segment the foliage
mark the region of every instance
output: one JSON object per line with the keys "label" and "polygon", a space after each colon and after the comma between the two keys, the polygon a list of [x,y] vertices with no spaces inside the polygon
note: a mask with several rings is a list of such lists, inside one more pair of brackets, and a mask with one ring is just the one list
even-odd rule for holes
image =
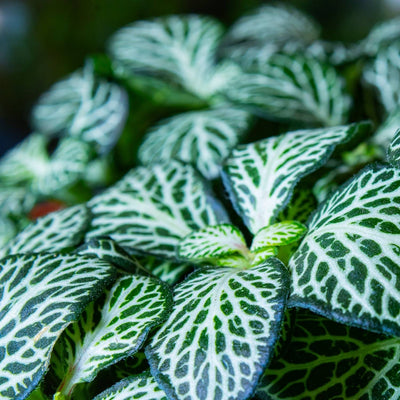
{"label": "foliage", "polygon": [[[55,85],[39,99],[32,112],[33,133],[0,160],[0,332],[0,397],[7,399],[157,399],[214,400],[339,398],[394,399],[399,397],[400,275],[400,191],[399,20],[393,20],[375,27],[365,39],[353,45],[321,41],[317,24],[299,11],[282,5],[267,5],[247,14],[225,33],[222,24],[209,17],[195,15],[171,16],[136,22],[116,32],[108,43],[107,54],[89,59],[83,68]],[[62,208],[34,220],[32,210],[55,201]],[[157,121],[151,127],[142,121],[143,116],[135,107],[142,102]],[[135,134],[144,136],[137,155],[128,145]],[[361,86],[365,93],[365,103],[351,92]],[[137,133],[124,126],[126,119],[135,120]],[[121,153],[130,155],[129,168],[119,161]],[[381,105],[371,113],[371,101]]]}

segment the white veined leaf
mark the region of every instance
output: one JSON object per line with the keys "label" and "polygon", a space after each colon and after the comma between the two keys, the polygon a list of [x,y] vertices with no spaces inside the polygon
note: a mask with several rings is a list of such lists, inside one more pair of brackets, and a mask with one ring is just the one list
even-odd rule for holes
{"label": "white veined leaf", "polygon": [[228,84],[229,80],[240,72],[238,67],[228,62],[217,65],[215,63],[215,52],[223,32],[222,25],[217,21],[209,17],[194,15],[179,16],[175,15],[148,21],[139,21],[123,28],[114,34],[109,45],[109,52],[115,64],[116,72],[126,77],[138,75],[146,78],[150,76],[166,83],[172,84],[201,98],[208,99]]}
{"label": "white veined leaf", "polygon": [[162,281],[167,283],[172,286],[178,282],[189,272],[193,269],[193,265],[186,263],[182,263],[174,262],[170,260],[160,259],[153,257],[146,257],[142,259],[139,258],[139,262],[143,265],[145,269],[149,271],[153,275]]}
{"label": "white veined leaf", "polygon": [[365,66],[363,77],[366,82],[375,88],[379,96],[379,98],[386,112],[388,113],[392,112],[400,106],[400,41],[397,41],[388,46],[383,47],[378,53],[375,59]]}
{"label": "white veined leaf", "polygon": [[11,185],[25,184],[31,182],[35,177],[40,176],[48,170],[49,159],[46,148],[47,142],[46,138],[43,135],[32,133],[24,140],[4,155],[0,161],[0,177],[1,181]]}
{"label": "white veined leaf", "polygon": [[86,169],[91,157],[91,149],[90,145],[74,138],[65,137],[61,139],[56,149],[49,159],[48,165],[38,174],[34,178],[31,185],[33,191],[45,195],[52,195],[57,192],[72,185],[84,176]]}
{"label": "white veined leaf", "polygon": [[346,326],[302,310],[298,311],[291,342],[286,352],[282,357],[274,359],[262,377],[258,386],[256,398],[264,400],[274,400],[285,399],[289,400],[312,399],[378,399],[394,400],[398,399],[400,388],[400,383],[398,375],[400,354],[400,339],[379,335],[359,329]]}
{"label": "white veined leaf", "polygon": [[278,249],[275,247],[271,247],[267,248],[264,248],[257,252],[254,252],[254,257],[252,261],[252,265],[255,266],[265,262],[268,258],[276,256],[278,253]]}
{"label": "white veined leaf", "polygon": [[90,215],[86,205],[78,205],[54,212],[38,219],[30,224],[23,230],[2,249],[1,256],[20,253],[58,252],[72,247],[80,243],[90,223]]}
{"label": "white veined leaf", "polygon": [[113,279],[113,268],[103,261],[90,259],[81,256],[49,254],[43,254],[17,255],[2,259],[0,277],[1,292],[0,305],[1,314],[0,343],[0,394],[2,399],[23,399],[34,389],[46,371],[53,346],[61,333],[71,321],[75,320],[84,306],[102,291],[103,287]]}
{"label": "white veined leaf", "polygon": [[139,265],[131,256],[114,241],[112,239],[99,237],[101,238],[94,238],[85,243],[76,250],[76,253],[81,255],[92,256],[102,259],[106,261],[125,272],[131,273],[139,273],[144,271],[144,268]]}
{"label": "white veined leaf", "polygon": [[141,167],[134,169],[115,185],[102,194],[93,198],[89,203],[93,214],[92,227],[88,234],[89,238],[100,236],[109,236],[129,252],[133,250],[148,252],[158,256],[175,257],[175,249],[180,239],[194,230],[210,225],[226,222],[227,218],[220,204],[212,197],[203,180],[192,167],[180,163],[176,161],[171,161],[166,164],[154,164],[149,167]]}
{"label": "white veined leaf", "polygon": [[395,41],[395,40],[400,39],[400,16],[380,23],[373,27],[367,37],[361,42],[361,46],[364,52],[365,53],[371,56],[375,56],[379,50],[389,45]]}
{"label": "white veined leaf", "polygon": [[218,177],[220,173],[220,167],[223,161],[244,135],[249,126],[250,114],[237,108],[229,107],[221,107],[213,109],[184,113],[162,121],[148,132],[139,150],[139,157],[142,163],[147,164],[157,161],[168,161],[174,158],[194,165],[206,178],[211,179]]}
{"label": "white veined leaf", "polygon": [[90,146],[79,140],[71,138],[65,138],[60,141],[53,154],[49,155],[46,147],[48,143],[48,139],[43,135],[33,133],[26,139],[5,155],[0,161],[0,180],[6,184],[11,185],[24,185],[35,194],[51,195],[73,184],[80,179],[83,175],[90,158]]}
{"label": "white veined leaf", "polygon": [[160,388],[150,373],[147,372],[143,374],[134,376],[124,379],[111,387],[94,398],[93,400],[129,400],[133,399],[152,400],[167,400],[165,393]]}
{"label": "white veined leaf", "polygon": [[225,163],[222,176],[226,187],[230,193],[232,202],[251,232],[255,234],[262,228],[271,224],[287,204],[291,197],[296,183],[303,177],[320,167],[332,153],[335,146],[348,140],[356,133],[368,130],[370,125],[366,123],[362,123],[331,128],[293,131],[279,136],[269,138],[250,144],[239,146],[233,151]]}
{"label": "white veined leaf", "polygon": [[48,135],[70,135],[88,143],[94,144],[98,152],[103,153],[111,149],[122,131],[128,111],[128,96],[123,88],[115,84],[96,77],[92,63],[88,62],[83,69],[74,73],[67,78],[53,85],[39,100],[33,109],[32,118],[34,128]]}
{"label": "white veined leaf", "polygon": [[296,9],[285,4],[265,5],[259,7],[235,22],[228,32],[223,41],[223,45],[222,50],[223,54],[235,60],[239,60],[244,59],[244,55],[249,48],[255,50],[264,47],[264,52],[268,51],[270,55],[281,51],[285,45],[290,45],[297,48],[303,47],[307,44],[312,42],[319,37],[320,27],[308,16]]}
{"label": "white veined leaf", "polygon": [[385,151],[386,151],[396,132],[400,127],[400,107],[399,107],[389,114],[385,120],[378,128],[374,134],[371,138],[371,142],[379,146]]}
{"label": "white veined leaf", "polygon": [[389,146],[388,151],[388,155],[387,157],[389,162],[395,167],[400,168],[400,130],[398,130],[395,135]]}
{"label": "white veined leaf", "polygon": [[307,229],[304,225],[296,221],[283,221],[265,227],[259,230],[254,237],[252,243],[250,250],[256,252],[263,250],[269,247],[280,246],[284,246],[292,243],[299,240],[302,236],[306,233]]}
{"label": "white veined leaf", "polygon": [[180,258],[197,262],[206,261],[210,259],[233,255],[238,253],[246,256],[248,252],[247,244],[242,234],[235,226],[227,224],[220,224],[222,225],[209,226],[191,233],[187,236],[179,243],[178,252]]}
{"label": "white veined leaf", "polygon": [[99,371],[135,353],[143,344],[150,330],[168,317],[172,303],[172,296],[167,286],[154,278],[138,276],[128,276],[119,279],[101,302],[92,302],[84,311],[78,321],[67,328],[54,348],[50,367],[61,380],[57,393],[68,398],[72,395],[75,386],[79,383],[92,381]]}
{"label": "white veined leaf", "polygon": [[327,317],[345,323],[371,330],[388,334],[400,335],[400,293],[397,282],[399,276],[400,250],[400,217],[399,206],[400,170],[389,166],[370,166],[362,171],[333,194],[320,206],[309,222],[308,232],[290,262],[289,266],[293,276],[290,305],[307,308]]}
{"label": "white veined leaf", "polygon": [[211,399],[234,399],[238,400],[247,399],[252,393],[260,375],[271,357],[280,332],[287,293],[288,277],[286,268],[278,259],[272,258],[261,265],[245,270],[219,267],[196,271],[176,287],[174,298],[174,309],[168,320],[158,331],[145,351],[148,358],[153,376],[170,398]]}
{"label": "white veined leaf", "polygon": [[254,68],[254,72],[244,73],[234,78],[224,93],[231,101],[270,118],[279,120],[301,122],[323,126],[334,126],[346,122],[350,104],[350,97],[345,93],[344,81],[337,73],[334,68],[314,58],[300,55],[275,54],[266,62],[258,63]]}

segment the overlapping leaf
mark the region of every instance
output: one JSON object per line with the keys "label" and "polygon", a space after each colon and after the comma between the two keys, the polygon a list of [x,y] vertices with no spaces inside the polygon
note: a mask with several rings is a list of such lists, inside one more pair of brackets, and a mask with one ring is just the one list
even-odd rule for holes
{"label": "overlapping leaf", "polygon": [[0,305],[1,313],[0,364],[1,368],[0,379],[0,394],[3,399],[12,399],[25,398],[35,387],[44,374],[49,361],[51,350],[59,335],[70,322],[78,317],[80,309],[98,294],[104,285],[109,282],[113,274],[111,266],[103,261],[90,259],[79,256],[65,256],[54,254],[31,254],[10,256],[2,260],[0,275],[1,292]]}
{"label": "overlapping leaf", "polygon": [[297,313],[295,325],[291,343],[283,356],[274,360],[264,374],[260,382],[257,392],[258,398],[264,400],[288,399],[292,400],[309,399],[379,399],[396,400],[400,391],[400,382],[398,377],[400,353],[400,339],[377,335],[363,330],[338,324],[325,318],[303,311]]}
{"label": "overlapping leaf", "polygon": [[181,280],[185,275],[192,270],[193,266],[188,263],[180,263],[169,260],[164,260],[153,257],[146,257],[143,259],[139,259],[139,262],[143,265],[146,270],[150,272],[156,277],[162,281],[167,283],[172,286]]}
{"label": "overlapping leaf", "polygon": [[157,381],[170,397],[198,399],[246,399],[251,395],[259,376],[273,354],[273,348],[279,334],[287,290],[288,279],[286,267],[276,259],[271,258],[263,264],[246,270],[218,267],[197,271],[176,288],[174,299],[174,310],[167,322],[159,330],[146,350],[152,372]]}
{"label": "overlapping leaf", "polygon": [[92,238],[96,236],[109,236],[128,251],[133,249],[145,251],[159,256],[175,257],[175,248],[179,240],[194,230],[210,225],[226,222],[226,216],[220,205],[211,195],[200,176],[196,173],[192,167],[183,165],[176,161],[171,161],[167,164],[155,164],[148,168],[140,167],[133,170],[129,173],[117,184],[102,194],[92,199],[89,203],[94,216],[88,236]]}
{"label": "overlapping leaf", "polygon": [[396,41],[388,46],[383,47],[378,53],[375,59],[372,61],[365,67],[363,76],[366,82],[375,88],[379,96],[379,98],[386,112],[390,113],[400,106],[400,41]]}
{"label": "overlapping leaf", "polygon": [[215,51],[223,31],[222,26],[216,21],[208,17],[193,15],[185,16],[171,16],[153,20],[136,22],[118,31],[111,39],[109,51],[115,63],[116,71],[124,76],[139,75],[145,78],[156,78],[166,84],[174,85],[201,98],[208,98],[215,94],[228,83],[232,76],[238,75],[239,71],[237,67],[228,63],[215,65]]}
{"label": "overlapping leaf", "polygon": [[7,246],[0,251],[0,256],[21,253],[58,252],[72,247],[80,243],[88,227],[90,220],[90,215],[86,206],[82,205],[78,205],[55,212],[49,214],[36,220],[29,225],[7,244]]}
{"label": "overlapping leaf", "polygon": [[248,128],[250,118],[247,112],[231,107],[222,107],[208,110],[191,112],[178,115],[167,120],[161,121],[159,125],[149,131],[139,151],[139,157],[142,163],[147,164],[157,161],[167,161],[173,158],[195,165],[202,175],[210,179],[216,178],[220,173],[220,166],[222,162],[228,155],[230,151],[240,140]]}
{"label": "overlapping leaf", "polygon": [[344,90],[344,81],[336,72],[333,67],[329,66],[314,58],[296,55],[277,54],[269,58],[267,62],[259,62],[254,66],[255,72],[242,74],[233,80],[224,92],[230,100],[273,119],[305,122],[309,124],[328,126],[334,126],[346,122],[351,100]]}
{"label": "overlapping leaf", "polygon": [[398,130],[395,135],[389,146],[388,151],[388,161],[395,167],[400,168],[400,130]]}
{"label": "overlapping leaf", "polygon": [[17,233],[17,228],[14,222],[9,218],[5,216],[0,216],[0,256],[1,254],[1,249],[4,248],[11,239],[14,238]]}
{"label": "overlapping leaf", "polygon": [[26,187],[8,186],[1,186],[0,191],[0,214],[6,216],[13,216],[18,217],[26,214],[31,210],[35,203],[36,196],[32,193]]}
{"label": "overlapping leaf", "polygon": [[142,345],[149,331],[167,317],[172,301],[172,297],[166,285],[152,278],[136,276],[130,276],[119,279],[102,302],[91,303],[83,313],[79,320],[67,329],[55,346],[52,358],[53,371],[62,380],[57,392],[68,397],[72,394],[74,387],[79,383],[92,381],[99,371],[136,352]]}
{"label": "overlapping leaf", "polygon": [[290,266],[293,275],[291,304],[311,309],[327,317],[353,325],[380,332],[399,335],[400,331],[399,317],[400,313],[400,288],[398,284],[400,273],[398,266],[400,259],[400,216],[399,207],[400,169],[386,166],[373,166],[363,170],[353,179],[343,186],[321,205],[309,223],[309,230],[296,253],[291,259]]}
{"label": "overlapping leaf", "polygon": [[137,262],[114,241],[108,238],[93,238],[79,247],[76,251],[76,253],[84,255],[97,257],[106,261],[124,271],[131,273],[139,273],[144,271]]}
{"label": "overlapping leaf", "polygon": [[222,48],[223,54],[227,55],[237,61],[245,61],[245,54],[249,49],[255,52],[259,51],[263,49],[264,54],[268,53],[267,57],[280,51],[289,46],[296,49],[301,48],[310,43],[318,38],[320,29],[313,20],[298,10],[285,4],[277,4],[271,5],[264,5],[239,19],[231,28],[224,39]]}
{"label": "overlapping leaf", "polygon": [[33,110],[33,126],[39,131],[49,135],[70,135],[89,143],[93,143],[99,152],[103,153],[109,150],[117,140],[123,128],[128,110],[128,101],[126,91],[117,85],[95,77],[92,63],[87,63],[83,69],[74,73],[66,79],[53,85],[39,100]]}
{"label": "overlapping leaf", "polygon": [[119,382],[107,390],[97,396],[92,400],[129,400],[133,399],[154,400],[167,400],[165,393],[160,388],[150,373],[145,373],[140,375],[130,377]]}
{"label": "overlapping leaf", "polygon": [[181,258],[196,261],[204,261],[208,259],[218,258],[239,253],[245,255],[248,251],[245,239],[242,234],[235,226],[227,224],[223,224],[219,225],[211,226],[193,232],[184,238],[179,245],[178,251]]}
{"label": "overlapping leaf", "polygon": [[301,130],[287,133],[280,136],[268,138],[251,144],[239,146],[235,149],[225,163],[223,176],[225,185],[230,192],[232,201],[238,212],[244,220],[251,232],[256,233],[262,228],[271,224],[290,199],[295,185],[302,177],[318,168],[331,154],[335,146],[348,140],[357,132],[363,132],[369,129],[369,124],[360,123],[347,126],[312,130]]}

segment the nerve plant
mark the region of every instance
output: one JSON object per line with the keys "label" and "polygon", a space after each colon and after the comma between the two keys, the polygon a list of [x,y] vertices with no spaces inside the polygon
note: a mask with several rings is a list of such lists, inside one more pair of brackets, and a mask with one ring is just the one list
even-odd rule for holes
{"label": "nerve plant", "polygon": [[[1,241],[1,361],[0,392],[4,399],[241,399],[394,399],[399,397],[400,313],[400,132],[400,113],[398,92],[400,27],[398,19],[379,25],[363,41],[350,45],[320,41],[318,24],[295,9],[277,5],[263,7],[243,17],[224,35],[222,26],[211,18],[191,15],[136,22],[116,33],[108,44],[109,64],[99,68],[99,58],[90,59],[81,70],[53,86],[34,106],[32,122],[35,132],[0,161]],[[127,103],[147,94],[155,108],[175,106],[185,111],[162,120],[147,131],[137,157],[141,164],[118,179],[125,171],[116,167],[118,150],[125,146],[129,128],[120,136],[127,118],[139,111]],[[65,208],[30,222],[31,208],[56,197]],[[353,106],[347,90],[363,89],[364,102],[355,94]],[[271,120],[274,131],[265,131],[259,117]],[[247,134],[251,141],[240,145]]]}

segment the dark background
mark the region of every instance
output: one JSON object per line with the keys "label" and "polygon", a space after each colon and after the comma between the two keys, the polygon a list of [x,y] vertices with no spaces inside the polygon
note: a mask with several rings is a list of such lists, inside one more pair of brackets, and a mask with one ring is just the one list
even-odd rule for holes
{"label": "dark background", "polygon": [[[40,94],[48,89],[50,85],[81,66],[86,56],[104,51],[106,39],[119,28],[135,20],[173,13],[195,13],[208,14],[219,18],[227,27],[245,12],[268,1],[244,0],[205,0],[201,1],[163,0],[0,0],[0,154],[20,140],[30,132],[29,117],[31,107]],[[376,22],[396,16],[400,13],[400,0],[293,0],[285,2],[295,6],[314,17],[323,26],[322,37],[330,40],[355,41],[364,37]]]}

